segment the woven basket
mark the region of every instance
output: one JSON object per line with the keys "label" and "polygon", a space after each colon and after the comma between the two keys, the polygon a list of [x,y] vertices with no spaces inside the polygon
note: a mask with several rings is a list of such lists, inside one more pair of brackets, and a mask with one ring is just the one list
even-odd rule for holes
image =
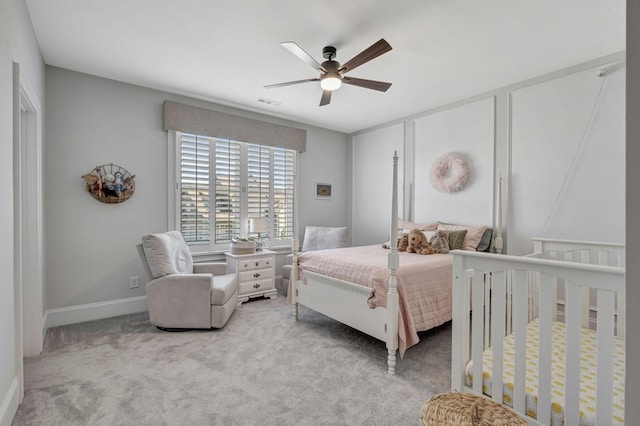
{"label": "woven basket", "polygon": [[[93,173],[99,175],[100,179],[98,183],[94,184],[86,183],[86,188],[93,198],[103,203],[114,204],[123,202],[129,199],[133,194],[135,190],[135,175],[130,174],[126,169],[120,166],[111,163],[97,166],[89,174]],[[108,187],[107,176],[115,176],[117,173],[124,184],[119,191],[119,195]],[[81,177],[85,178],[85,174]]]}
{"label": "woven basket", "polygon": [[236,255],[247,254],[251,254],[256,252],[256,245],[254,241],[233,241],[231,244],[231,253]]}
{"label": "woven basket", "polygon": [[486,398],[469,393],[450,392],[436,395],[429,399],[422,407],[420,418],[423,426],[505,426],[509,425],[520,426],[528,426],[527,422],[507,407],[496,403]]}

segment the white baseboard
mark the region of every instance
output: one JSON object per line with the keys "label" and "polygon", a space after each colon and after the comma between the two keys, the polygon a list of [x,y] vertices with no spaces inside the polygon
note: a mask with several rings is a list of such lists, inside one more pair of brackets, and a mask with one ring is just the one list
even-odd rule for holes
{"label": "white baseboard", "polygon": [[45,314],[45,330],[52,327],[101,319],[117,316],[147,311],[146,295],[137,297],[97,303],[61,308],[47,310]]}
{"label": "white baseboard", "polygon": [[9,389],[4,397],[0,406],[0,426],[11,426],[13,420],[17,411],[19,403],[19,393],[18,395],[19,386],[18,379],[14,378]]}

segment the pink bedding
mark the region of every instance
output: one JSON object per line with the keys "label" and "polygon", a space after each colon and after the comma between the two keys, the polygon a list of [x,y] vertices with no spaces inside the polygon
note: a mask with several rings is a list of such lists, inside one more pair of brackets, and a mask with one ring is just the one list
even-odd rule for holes
{"label": "pink bedding", "polygon": [[[399,346],[400,355],[403,356],[405,350],[419,342],[417,331],[428,330],[452,319],[452,255],[448,254],[420,255],[412,253],[400,253],[400,266],[398,272],[398,291],[400,299]],[[302,253],[298,258],[302,276],[306,270],[374,288],[374,295],[369,302],[371,308],[386,307],[389,277],[388,264],[388,250],[378,245],[322,250]]]}

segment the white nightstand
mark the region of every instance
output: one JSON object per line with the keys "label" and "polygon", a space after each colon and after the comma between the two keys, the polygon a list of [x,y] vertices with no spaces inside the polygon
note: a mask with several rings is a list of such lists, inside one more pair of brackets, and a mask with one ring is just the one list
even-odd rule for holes
{"label": "white nightstand", "polygon": [[275,252],[268,250],[262,250],[254,253],[238,255],[237,254],[225,253],[227,265],[227,273],[233,273],[237,274],[239,283],[238,304],[239,305],[253,297],[262,296],[273,298],[277,297],[277,291],[275,287]]}

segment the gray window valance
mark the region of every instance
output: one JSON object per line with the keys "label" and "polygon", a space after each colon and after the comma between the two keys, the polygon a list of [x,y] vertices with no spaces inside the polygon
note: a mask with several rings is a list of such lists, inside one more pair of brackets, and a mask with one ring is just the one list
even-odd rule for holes
{"label": "gray window valance", "polygon": [[163,130],[173,130],[263,145],[275,146],[304,152],[306,148],[306,130],[289,127],[244,117],[224,113],[188,105],[172,101],[165,100],[163,106]]}

